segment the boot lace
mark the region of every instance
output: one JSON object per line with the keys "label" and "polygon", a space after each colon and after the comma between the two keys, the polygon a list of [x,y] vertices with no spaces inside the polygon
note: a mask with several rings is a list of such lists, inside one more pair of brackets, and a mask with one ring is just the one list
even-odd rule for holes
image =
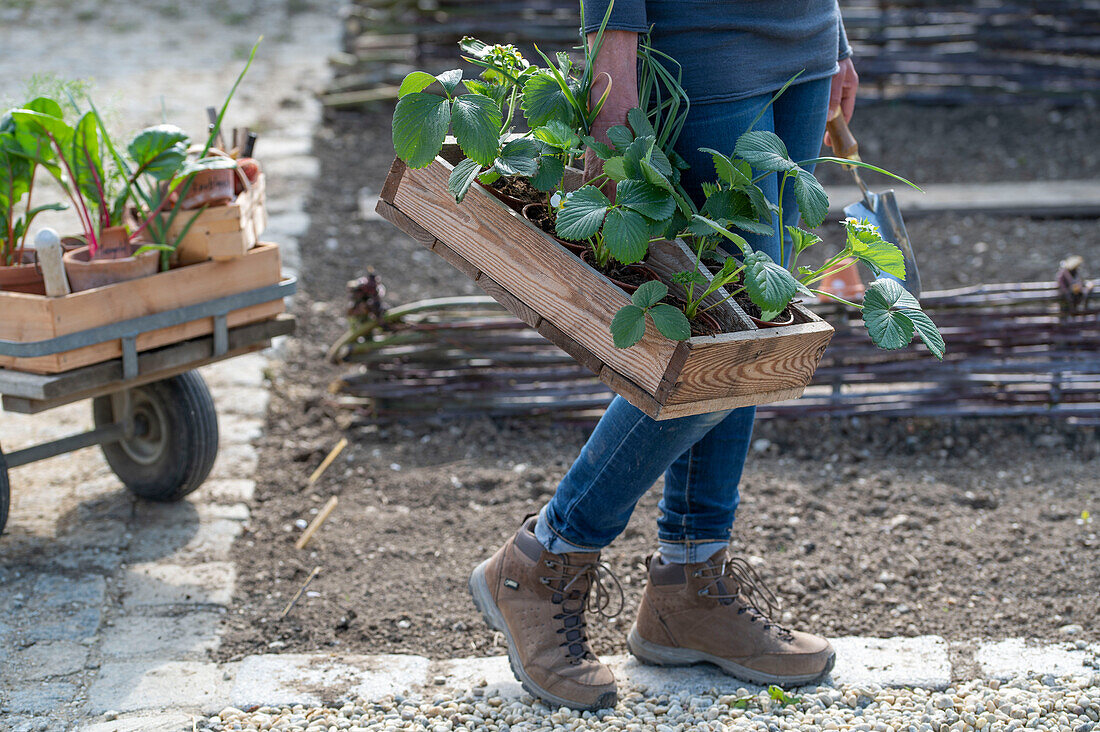
{"label": "boot lace", "polygon": [[[591,612],[608,619],[615,617],[622,612],[625,602],[624,592],[619,581],[607,564],[596,562],[581,564],[571,564],[566,555],[544,560],[544,564],[553,574],[541,577],[541,582],[555,590],[551,599],[553,603],[561,606],[561,611],[552,617],[561,624],[556,633],[563,636],[563,640],[559,645],[572,665],[579,664],[582,660],[595,658],[588,645],[585,612]],[[618,592],[618,607],[613,612],[609,611],[613,601],[614,592]]]}
{"label": "boot lace", "polygon": [[[699,591],[699,595],[705,595],[726,605],[739,601],[738,614],[749,613],[750,623],[762,619],[764,630],[776,629],[777,633],[788,640],[792,638],[791,630],[775,621],[780,611],[779,602],[775,595],[746,560],[738,556],[725,559],[721,565],[707,566],[694,572],[694,576],[708,580],[708,584]],[[723,592],[726,579],[733,583],[733,592]]]}

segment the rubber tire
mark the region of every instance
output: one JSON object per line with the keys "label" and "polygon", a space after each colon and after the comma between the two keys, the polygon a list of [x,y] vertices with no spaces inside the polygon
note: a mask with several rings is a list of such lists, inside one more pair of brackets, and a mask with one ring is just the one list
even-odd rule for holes
{"label": "rubber tire", "polygon": [[[113,471],[134,495],[151,501],[164,502],[178,501],[198,488],[208,476],[217,456],[219,436],[215,406],[207,385],[198,372],[190,371],[173,377],[134,388],[132,398],[137,406],[142,401],[159,410],[157,423],[167,441],[162,440],[162,448],[145,462],[137,461],[127,450],[127,445],[121,442],[101,445],[103,453]],[[97,427],[115,422],[110,396],[93,399],[93,416]],[[148,415],[150,409],[144,408],[143,413]]]}
{"label": "rubber tire", "polygon": [[7,465],[2,453],[0,453],[0,534],[2,534],[8,517],[10,501],[10,488]]}

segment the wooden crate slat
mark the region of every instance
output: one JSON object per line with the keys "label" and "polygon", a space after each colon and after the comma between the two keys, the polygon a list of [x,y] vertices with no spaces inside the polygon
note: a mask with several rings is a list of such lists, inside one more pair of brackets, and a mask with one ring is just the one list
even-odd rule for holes
{"label": "wooden crate slat", "polygon": [[[644,338],[634,349],[615,349],[608,327],[615,313],[631,301],[620,289],[573,256],[516,213],[475,185],[459,206],[447,191],[447,180],[452,166],[439,159],[429,167],[418,170],[406,169],[393,201],[396,206],[466,259],[477,262],[480,269],[525,302],[604,361],[615,360],[622,368],[623,374],[645,388],[655,390],[660,383],[675,346],[649,324]],[[540,303],[553,302],[554,310],[538,308]],[[578,269],[589,270],[590,276],[578,277]]]}
{"label": "wooden crate slat", "polygon": [[[0,337],[27,342],[43,340],[193,304],[278,283],[281,276],[280,256],[277,245],[263,244],[249,251],[246,256],[221,262],[209,261],[182,267],[150,276],[53,298],[0,291],[0,305],[6,316],[0,320]],[[52,355],[30,358],[0,357],[0,366],[38,373],[56,373],[116,358],[121,355],[121,343],[115,340]],[[213,329],[212,318],[202,319],[142,334],[137,339],[137,349],[141,351],[211,333]],[[279,299],[232,311],[227,318],[230,327],[269,318],[284,311],[283,301]],[[11,318],[21,320],[20,327],[11,327]]]}

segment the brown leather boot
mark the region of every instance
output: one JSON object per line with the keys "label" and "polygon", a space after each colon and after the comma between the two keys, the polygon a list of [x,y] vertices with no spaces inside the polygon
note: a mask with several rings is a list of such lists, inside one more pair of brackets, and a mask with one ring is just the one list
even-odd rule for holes
{"label": "brown leather boot", "polygon": [[610,600],[599,581],[599,553],[572,553],[557,555],[547,552],[533,535],[536,517],[531,517],[503,547],[474,570],[469,581],[469,588],[475,604],[490,627],[502,632],[506,639],[510,664],[514,674],[528,692],[550,704],[591,711],[614,706],[617,699],[615,680],[610,669],[599,661],[590,649],[586,633],[585,610],[590,609],[603,613]]}
{"label": "brown leather boot", "polygon": [[742,558],[728,558],[724,548],[704,562],[684,565],[663,562],[658,554],[650,559],[648,582],[627,642],[631,652],[642,662],[655,665],[685,665],[702,662],[715,664],[729,675],[757,684],[803,685],[822,678],[833,668],[836,653],[825,638],[783,628],[771,619],[778,609],[774,595],[763,585],[755,571]]}

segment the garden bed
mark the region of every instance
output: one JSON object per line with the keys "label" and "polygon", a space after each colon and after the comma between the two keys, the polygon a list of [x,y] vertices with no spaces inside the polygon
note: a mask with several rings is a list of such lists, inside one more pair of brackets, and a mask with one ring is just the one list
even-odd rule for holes
{"label": "garden bed", "polygon": [[[388,134],[389,115],[342,117],[313,142],[322,168],[310,204],[313,225],[301,243],[305,268],[293,309],[308,337],[288,340],[283,364],[272,370],[272,399],[260,452],[256,495],[247,531],[234,545],[238,582],[218,657],[228,660],[255,653],[335,651],[341,653],[416,652],[439,658],[503,654],[503,645],[477,614],[464,587],[469,571],[498,547],[523,517],[550,496],[592,427],[482,418],[346,430],[346,412],[326,406],[326,387],[346,369],[325,362],[325,348],[344,332],[345,283],[372,265],[387,286],[388,304],[476,292],[475,284],[385,222],[355,215],[358,194],[369,199],[392,162],[392,151],[362,141]],[[814,420],[759,423],[754,438],[763,439],[747,464],[735,533],[738,551],[763,558],[762,573],[778,591],[793,624],[832,636],[937,633],[962,641],[981,636],[1065,639],[1059,628],[1074,623],[1093,630],[1100,621],[1094,601],[1100,566],[1072,559],[1096,550],[1097,523],[1077,524],[1083,510],[1100,507],[1098,432],[1039,420]],[[926,288],[941,289],[958,284],[1052,278],[1065,249],[1034,243],[1080,240],[1085,223],[955,216],[909,226],[919,252],[939,252],[920,261]],[[658,486],[644,498],[626,531],[603,555],[626,585],[627,609],[615,624],[593,621],[594,648],[601,653],[625,652],[625,636],[642,590],[642,562],[656,542]],[[341,503],[306,551],[294,549],[296,519],[309,520],[333,493]],[[335,442],[345,433],[352,444],[311,491],[301,487]],[[285,621],[276,618],[316,565],[323,569]],[[972,250],[975,242],[990,243],[983,256]]]}

